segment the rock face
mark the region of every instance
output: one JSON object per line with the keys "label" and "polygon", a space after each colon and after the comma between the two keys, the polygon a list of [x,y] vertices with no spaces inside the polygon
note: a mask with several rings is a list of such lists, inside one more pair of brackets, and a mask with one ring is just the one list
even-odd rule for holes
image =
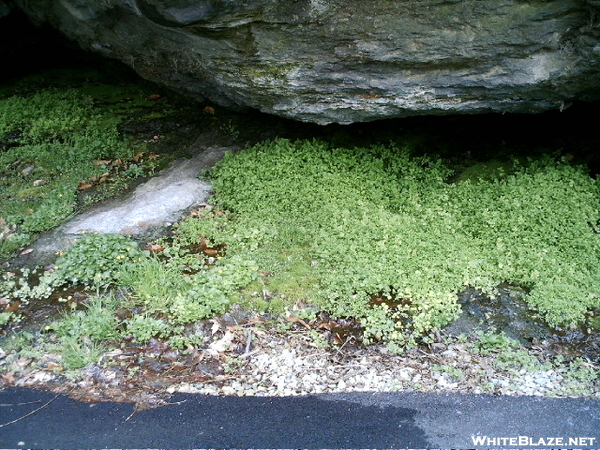
{"label": "rock face", "polygon": [[142,76],[202,101],[207,99],[227,107],[249,107],[285,117],[324,124],[333,122],[346,123],[412,115],[499,112],[536,112],[567,107],[570,101],[600,99],[600,0],[208,0],[12,0],[37,23],[49,22],[83,47],[126,62]]}

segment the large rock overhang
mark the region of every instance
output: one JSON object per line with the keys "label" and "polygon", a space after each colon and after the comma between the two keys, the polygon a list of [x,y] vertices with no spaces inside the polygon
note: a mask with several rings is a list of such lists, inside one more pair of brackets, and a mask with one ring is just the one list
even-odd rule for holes
{"label": "large rock overhang", "polygon": [[201,101],[207,100],[232,108],[250,108],[293,119],[321,124],[363,122],[386,118],[418,115],[505,112],[532,113],[567,107],[574,100],[590,101],[600,99],[600,1],[596,0],[374,0],[102,0],[12,0],[37,23],[49,23],[83,47],[127,63],[143,77]]}

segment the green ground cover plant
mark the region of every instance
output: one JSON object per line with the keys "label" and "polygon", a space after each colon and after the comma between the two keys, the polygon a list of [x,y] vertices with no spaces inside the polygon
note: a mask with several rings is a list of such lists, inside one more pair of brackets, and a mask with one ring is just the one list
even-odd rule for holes
{"label": "green ground cover plant", "polygon": [[[0,295],[8,299],[23,301],[33,301],[47,298],[58,289],[82,285],[97,292],[84,305],[84,309],[69,311],[67,307],[62,317],[49,326],[62,344],[58,351],[70,369],[83,367],[107,345],[115,345],[127,335],[137,343],[145,343],[152,338],[162,338],[170,341],[172,347],[181,348],[193,342],[197,344],[197,336],[186,334],[185,325],[224,313],[236,298],[239,290],[255,279],[257,268],[254,262],[232,257],[207,265],[199,261],[191,274],[186,251],[173,252],[172,256],[159,259],[140,249],[137,243],[128,237],[116,234],[86,234],[58,258],[52,269],[44,272],[37,283],[29,283],[30,271],[25,270],[20,277],[4,275],[0,282]],[[126,318],[119,318],[116,312],[119,307],[127,311]],[[11,312],[0,318],[7,323],[15,317]]]}
{"label": "green ground cover plant", "polygon": [[[457,293],[469,285],[491,293],[502,281],[526,287],[528,303],[552,325],[564,326],[583,321],[588,310],[599,306],[600,236],[595,229],[600,209],[599,185],[584,170],[552,157],[510,164],[508,171],[500,167],[492,177],[448,183],[452,171],[436,158],[411,156],[410,148],[375,146],[367,148],[333,148],[322,142],[278,140],[257,145],[250,150],[226,157],[211,175],[216,193],[214,202],[230,216],[212,214],[190,219],[179,226],[180,240],[205,236],[213,243],[227,243],[227,256],[255,260],[260,270],[270,274],[259,281],[270,290],[285,291],[288,301],[307,301],[340,316],[361,317],[368,341],[383,341],[399,348],[450,322],[457,315]],[[303,276],[290,278],[289,273],[299,273]],[[249,286],[248,294],[259,286]]]}
{"label": "green ground cover plant", "polygon": [[[152,173],[159,163],[156,159],[143,156],[147,150],[147,143],[126,138],[119,130],[119,125],[135,117],[139,122],[153,114],[165,114],[166,104],[151,101],[146,97],[152,92],[138,84],[104,84],[97,72],[57,71],[44,73],[44,78],[33,76],[12,85],[2,86],[0,90],[0,260],[13,256],[39,233],[59,225],[74,214],[79,207],[111,197],[123,190],[136,178]],[[93,185],[94,189],[82,192]]]}

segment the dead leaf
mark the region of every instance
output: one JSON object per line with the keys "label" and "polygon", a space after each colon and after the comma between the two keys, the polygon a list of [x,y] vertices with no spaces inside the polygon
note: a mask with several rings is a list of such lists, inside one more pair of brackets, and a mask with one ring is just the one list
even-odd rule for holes
{"label": "dead leaf", "polygon": [[210,106],[206,106],[203,110],[208,113],[210,114],[214,114],[215,112],[214,108]]}
{"label": "dead leaf", "polygon": [[293,315],[288,315],[290,316],[286,317],[286,320],[290,322],[299,323],[304,326],[308,329],[310,330],[312,329],[311,326],[302,319],[298,317]]}
{"label": "dead leaf", "polygon": [[23,369],[27,367],[33,360],[31,358],[21,357],[15,363],[19,369]]}
{"label": "dead leaf", "polygon": [[17,300],[9,304],[4,310],[5,313],[13,312],[17,311],[20,305],[21,305],[21,301]]}
{"label": "dead leaf", "polygon": [[63,366],[57,363],[50,361],[47,362],[47,367],[49,370],[56,371],[62,371],[64,370]]}
{"label": "dead leaf", "polygon": [[161,156],[157,154],[152,154],[148,156],[148,159],[149,161],[157,158]]}
{"label": "dead leaf", "polygon": [[132,157],[133,161],[137,163],[138,162],[140,161],[145,153],[146,152],[140,152]]}
{"label": "dead leaf", "polygon": [[216,334],[221,328],[220,322],[216,320],[212,320],[213,324],[211,328],[211,331],[212,335]]}
{"label": "dead leaf", "polygon": [[214,351],[220,353],[228,350],[234,339],[234,334],[228,330],[227,330],[222,338],[210,344],[209,348]]}
{"label": "dead leaf", "polygon": [[147,100],[157,100],[161,98],[161,95],[159,94],[152,94],[147,97]]}
{"label": "dead leaf", "polygon": [[109,160],[94,160],[93,163],[98,166],[107,165],[111,164],[112,163],[112,159],[107,159]]}
{"label": "dead leaf", "polygon": [[92,187],[93,185],[91,183],[85,182],[81,182],[78,187],[78,190],[81,191]]}
{"label": "dead leaf", "polygon": [[162,246],[158,244],[148,244],[143,248],[146,250],[148,250],[154,253],[164,251],[165,248]]}
{"label": "dead leaf", "polygon": [[205,251],[208,247],[206,238],[202,236],[199,237],[199,242],[198,246],[201,251]]}
{"label": "dead leaf", "polygon": [[3,381],[6,385],[13,385],[15,382],[14,371],[13,371],[6,373],[7,374],[1,376],[1,377]]}
{"label": "dead leaf", "polygon": [[34,209],[30,208],[27,209],[23,212],[28,213],[33,213],[34,211]]}
{"label": "dead leaf", "polygon": [[20,252],[21,257],[23,255],[24,255],[28,254],[34,251],[33,250],[32,248],[28,248],[30,249],[26,249]]}

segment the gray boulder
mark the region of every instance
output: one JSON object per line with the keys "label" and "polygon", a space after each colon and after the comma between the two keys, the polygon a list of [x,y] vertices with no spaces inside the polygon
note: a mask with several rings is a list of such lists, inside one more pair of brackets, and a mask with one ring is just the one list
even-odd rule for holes
{"label": "gray boulder", "polygon": [[535,112],[565,108],[574,100],[592,101],[600,98],[600,0],[206,0],[12,0],[37,23],[48,22],[84,47],[125,62],[144,77],[199,100],[208,100],[227,107],[249,108],[298,120],[319,123],[348,123],[411,115],[501,112]]}

